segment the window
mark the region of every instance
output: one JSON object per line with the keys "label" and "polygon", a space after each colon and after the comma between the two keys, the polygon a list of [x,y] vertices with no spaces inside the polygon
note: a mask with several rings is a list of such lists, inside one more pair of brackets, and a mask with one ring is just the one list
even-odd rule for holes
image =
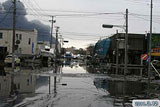
{"label": "window", "polygon": [[20,47],[18,52],[19,52],[20,55],[22,53],[22,49]]}
{"label": "window", "polygon": [[19,34],[19,40],[22,40],[22,34]]}
{"label": "window", "polygon": [[29,38],[28,43],[30,46],[31,42],[31,38]]}
{"label": "window", "polygon": [[17,89],[20,89],[20,84],[18,83]]}
{"label": "window", "polygon": [[18,40],[18,34],[16,34],[16,40]]}
{"label": "window", "polygon": [[27,79],[27,84],[29,87],[29,79]]}
{"label": "window", "polygon": [[0,39],[3,39],[3,33],[0,32]]}

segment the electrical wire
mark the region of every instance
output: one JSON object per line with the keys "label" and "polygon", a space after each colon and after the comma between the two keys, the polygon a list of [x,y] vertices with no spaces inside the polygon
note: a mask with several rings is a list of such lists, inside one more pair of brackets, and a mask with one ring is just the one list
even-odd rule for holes
{"label": "electrical wire", "polygon": [[[137,3],[141,4],[145,4],[149,5],[150,3],[150,1],[148,0],[144,1],[146,0],[143,1],[137,0],[126,0],[124,1]],[[155,4],[160,4],[159,2],[155,2],[154,0]]]}
{"label": "electrical wire", "polygon": [[[43,16],[45,15],[41,13],[36,10],[33,9],[34,6],[33,5],[31,2],[27,2],[24,0],[23,1],[23,3],[26,7],[27,5],[27,9],[28,7],[31,11],[31,14],[36,17],[40,20],[46,22],[50,22],[48,20],[44,20],[44,18],[42,18],[42,14]],[[26,8],[24,6],[25,9],[20,8],[16,8],[20,10],[18,11],[24,11],[25,10],[26,12]],[[21,13],[17,15],[23,15]],[[23,14],[26,15],[28,14]],[[27,13],[28,13],[28,12],[27,11]]]}
{"label": "electrical wire", "polygon": [[[31,8],[33,9],[29,8],[24,8],[26,9],[24,10],[28,10],[34,11],[33,10],[37,11],[48,12],[46,11],[53,12],[66,13],[70,13],[74,14],[72,13],[77,14],[77,13],[80,14],[80,13],[83,14],[81,13],[86,14],[125,14],[122,12],[96,12],[82,11],[77,11],[63,10],[47,10],[41,9]],[[23,10],[25,9],[20,9]]]}
{"label": "electrical wire", "polygon": [[[142,16],[146,16],[147,15],[142,15],[131,13],[130,14],[130,15],[137,18],[142,19],[146,21],[150,21],[150,20],[142,17]],[[157,24],[160,24],[160,22],[158,21],[151,21]]]}

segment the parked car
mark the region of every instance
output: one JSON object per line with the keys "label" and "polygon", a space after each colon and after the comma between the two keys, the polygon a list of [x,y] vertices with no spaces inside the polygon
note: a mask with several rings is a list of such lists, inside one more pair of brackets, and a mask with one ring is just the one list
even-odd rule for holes
{"label": "parked car", "polygon": [[[12,62],[12,55],[7,55],[4,61],[6,65],[7,64],[11,64]],[[18,56],[15,55],[14,57],[15,59],[15,64],[20,64],[20,58],[19,60]]]}

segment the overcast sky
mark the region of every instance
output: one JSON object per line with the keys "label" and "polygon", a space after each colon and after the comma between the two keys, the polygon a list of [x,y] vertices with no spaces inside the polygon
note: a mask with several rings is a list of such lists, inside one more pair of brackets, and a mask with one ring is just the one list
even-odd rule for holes
{"label": "overcast sky", "polygon": [[[129,32],[134,33],[142,33],[149,32],[149,26],[150,4],[150,0],[21,0],[19,1],[23,2],[27,9],[29,14],[38,14],[36,15],[26,15],[29,20],[37,19],[43,22],[45,24],[50,25],[52,24],[48,21],[52,18],[48,16],[46,17],[45,15],[62,15],[60,16],[56,16],[56,23],[55,25],[60,27],[60,32],[64,39],[69,41],[69,43],[65,43],[64,46],[65,47],[73,46],[79,48],[81,47],[84,48],[89,44],[91,43],[95,43],[101,38],[99,37],[108,36],[115,33],[117,29],[120,31],[118,32],[124,32],[121,28],[108,29],[106,29],[102,28],[102,24],[107,24],[124,25],[125,23],[125,11],[127,7],[129,11]],[[153,32],[159,33],[160,31],[160,1],[156,0],[152,0],[154,1],[153,15]],[[101,13],[111,13],[109,14],[99,14]],[[0,0],[3,2],[6,0]],[[77,16],[74,15],[77,14]]]}

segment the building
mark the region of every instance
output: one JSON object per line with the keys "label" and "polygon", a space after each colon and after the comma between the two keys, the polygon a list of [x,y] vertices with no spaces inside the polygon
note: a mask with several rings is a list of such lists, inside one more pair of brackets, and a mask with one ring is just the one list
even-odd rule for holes
{"label": "building", "polygon": [[[97,60],[102,62],[106,62],[112,65],[111,66],[112,71],[114,71],[119,68],[121,70],[117,70],[123,72],[125,65],[125,33],[118,33],[108,38],[106,38],[102,40],[100,40],[96,43],[94,51],[96,57],[100,58],[100,60],[96,58]],[[139,69],[141,68],[141,55],[147,53],[147,36],[144,34],[137,34],[129,33],[128,36],[128,40],[127,59],[127,68],[133,71],[135,70],[132,68]]]}
{"label": "building", "polygon": [[[160,33],[153,33],[152,36],[152,40],[151,51],[152,61],[153,59],[160,60]],[[148,32],[147,37],[147,41],[149,44],[149,38],[150,34]],[[148,47],[149,47],[149,46],[148,45]]]}
{"label": "building", "polygon": [[[135,34],[129,33],[128,36],[128,64],[140,64],[141,60],[141,55],[147,52],[147,40],[145,34]],[[117,33],[110,37],[111,41],[110,47],[108,55],[110,59],[110,60],[112,63],[116,63],[116,59],[117,49],[118,51],[118,55],[119,63],[124,63],[125,51],[125,33]]]}
{"label": "building", "polygon": [[[15,54],[21,57],[25,56],[29,56],[36,55],[37,45],[37,31],[36,29],[32,30],[27,30],[17,29],[16,31],[15,40],[15,44],[17,48],[15,51]],[[0,31],[0,55],[9,54],[11,54],[12,53],[13,31],[12,29],[5,29],[1,28]]]}

